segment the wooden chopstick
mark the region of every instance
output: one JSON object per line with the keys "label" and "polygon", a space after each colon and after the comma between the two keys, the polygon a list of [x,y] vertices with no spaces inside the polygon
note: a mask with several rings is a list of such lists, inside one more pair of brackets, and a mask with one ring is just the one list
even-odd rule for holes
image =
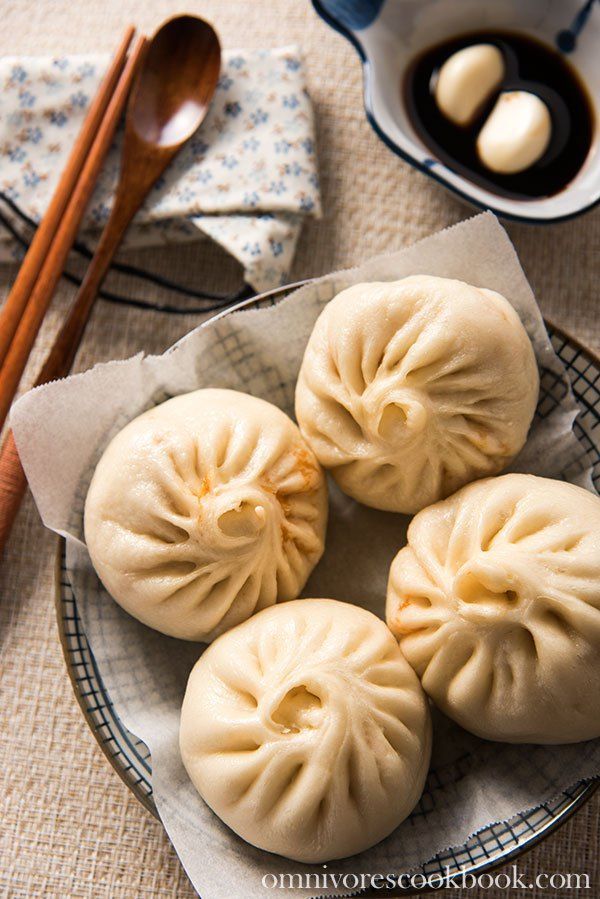
{"label": "wooden chopstick", "polygon": [[[103,161],[110,144],[147,42],[143,36],[136,43],[119,80],[95,139],[47,258],[16,333],[13,343],[0,373],[0,419],[4,422],[30,349],[74,239],[86,204],[90,197]],[[27,486],[27,482],[19,457],[12,430],[9,430],[0,451],[0,553],[9,535]],[[51,351],[34,385],[37,386],[67,374],[73,358],[64,356]]]}
{"label": "wooden chopstick", "polygon": [[0,554],[1,554],[12,529],[13,524],[27,488],[27,480],[16,447],[12,430],[9,430],[3,443],[0,453],[0,475],[1,479],[0,488]]}
{"label": "wooden chopstick", "polygon": [[110,66],[102,81],[85,119],[46,212],[34,236],[18,274],[0,314],[0,366],[4,361],[22,315],[56,232],[70,196],[74,188],[126,61],[128,49],[135,31],[134,26],[129,26]]}
{"label": "wooden chopstick", "polygon": [[141,36],[136,42],[119,80],[97,134],[66,208],[63,216],[13,338],[0,372],[0,429],[5,421],[34,342],[75,238],[87,204],[90,198],[122,112],[140,59],[147,40]]}

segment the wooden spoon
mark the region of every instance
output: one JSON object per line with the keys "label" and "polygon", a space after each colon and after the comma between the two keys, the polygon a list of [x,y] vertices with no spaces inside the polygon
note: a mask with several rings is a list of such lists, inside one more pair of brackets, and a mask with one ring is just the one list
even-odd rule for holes
{"label": "wooden spoon", "polygon": [[42,370],[38,383],[56,379],[67,374],[71,366],[97,294],[124,233],[150,190],[169,164],[206,117],[219,77],[221,57],[219,40],[212,26],[198,17],[183,14],[165,22],[149,42],[128,102],[120,177],[111,214],[102,234],[93,258],[67,317]]}
{"label": "wooden spoon", "polygon": [[[179,16],[167,21],[156,33],[148,45],[128,102],[120,178],[112,211],[88,270],[71,308],[36,381],[36,386],[64,376],[69,372],[97,294],[122,236],[150,189],[183,145],[198,128],[206,115],[217,84],[220,68],[220,45],[216,34],[209,24],[194,16]],[[26,481],[13,436],[9,430],[0,453],[0,554],[8,537],[26,488]]]}

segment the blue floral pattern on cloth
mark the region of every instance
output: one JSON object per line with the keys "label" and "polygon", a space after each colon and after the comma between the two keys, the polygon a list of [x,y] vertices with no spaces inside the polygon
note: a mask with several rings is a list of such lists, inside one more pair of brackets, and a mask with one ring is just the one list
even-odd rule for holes
{"label": "blue floral pattern on cloth", "polygon": [[[305,86],[303,62],[296,46],[269,50],[237,50],[225,52],[216,95],[206,120],[153,189],[125,239],[128,245],[148,245],[195,239],[200,232],[214,240],[242,264],[247,282],[259,292],[286,283],[304,216],[320,216],[320,198],[312,105]],[[0,58],[0,188],[31,218],[41,219],[108,62],[106,55],[53,58]],[[101,229],[109,214],[119,168],[121,131],[109,153],[84,221],[84,231]],[[0,260],[14,259],[20,252],[8,234],[0,236]]]}

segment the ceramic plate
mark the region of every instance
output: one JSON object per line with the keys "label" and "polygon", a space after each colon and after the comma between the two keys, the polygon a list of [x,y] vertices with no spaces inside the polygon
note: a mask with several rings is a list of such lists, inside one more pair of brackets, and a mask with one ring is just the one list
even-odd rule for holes
{"label": "ceramic plate", "polygon": [[[74,691],[83,713],[102,750],[121,778],[143,805],[158,818],[152,797],[151,762],[146,746],[124,727],[98,672],[78,611],[76,598],[66,575],[64,541],[60,539],[57,553],[56,584],[56,614],[65,660]],[[537,843],[560,825],[592,795],[598,785],[594,782],[578,784],[553,800],[504,822],[486,828],[465,843],[437,855],[419,869],[426,876],[463,872],[480,873],[514,858]],[[600,493],[600,358],[558,328],[547,324],[555,351],[567,368],[580,412],[574,427],[585,457],[591,467],[595,487]],[[243,302],[218,315],[226,315],[237,309],[274,304],[298,284],[290,286]],[[541,409],[551,409],[561,398],[562,384],[551,379],[541,385]],[[439,775],[433,770],[429,774],[421,807],[435,807],[436,788],[440,786]],[[470,768],[470,759],[466,755],[453,769],[453,777],[460,781]],[[355,895],[381,895],[367,891]],[[412,891],[399,890],[404,894]]]}

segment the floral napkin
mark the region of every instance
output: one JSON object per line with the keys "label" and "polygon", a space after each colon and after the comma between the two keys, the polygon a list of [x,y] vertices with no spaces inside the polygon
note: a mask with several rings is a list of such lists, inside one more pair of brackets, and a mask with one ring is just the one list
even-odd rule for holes
{"label": "floral napkin", "polygon": [[[206,120],[153,189],[125,239],[129,245],[171,243],[197,238],[201,232],[223,246],[244,268],[246,282],[259,292],[285,283],[305,215],[321,215],[312,105],[306,91],[303,64],[297,47],[273,49],[225,51],[217,90]],[[43,215],[85,115],[109,60],[103,55],[50,58],[0,58],[0,189],[21,211],[37,221]],[[108,217],[119,168],[122,128],[110,151],[84,221],[85,231],[99,230]],[[0,261],[17,257],[19,250],[9,234],[0,232]]]}

